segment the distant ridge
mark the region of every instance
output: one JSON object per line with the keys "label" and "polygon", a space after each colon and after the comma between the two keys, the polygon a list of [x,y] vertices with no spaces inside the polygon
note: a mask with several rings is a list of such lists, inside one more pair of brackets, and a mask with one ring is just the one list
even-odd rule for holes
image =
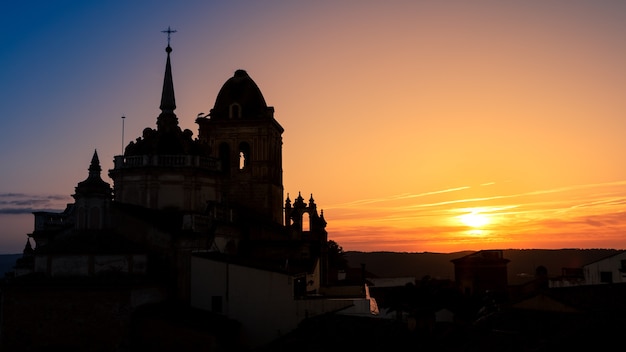
{"label": "distant ridge", "polygon": [[0,279],[4,278],[6,272],[13,271],[13,267],[15,264],[16,260],[20,258],[23,254],[0,254]]}
{"label": "distant ridge", "polygon": [[358,267],[362,264],[365,264],[365,270],[371,273],[378,277],[412,277],[421,278],[428,275],[434,278],[445,279],[454,279],[454,269],[451,260],[474,252],[472,251],[467,251],[448,253],[436,253],[426,252],[418,253],[396,252],[363,252],[349,251],[345,254],[350,267]]}
{"label": "distant ridge", "polygon": [[[476,251],[466,251],[447,253],[418,252],[414,253],[398,252],[369,252],[347,251],[345,255],[350,267],[359,267],[364,263],[366,271],[378,277],[414,277],[418,279],[428,276],[438,279],[447,279],[454,280],[454,267],[451,260],[465,256]],[[547,270],[550,277],[560,276],[563,268],[581,267],[587,264],[623,251],[614,249],[560,249],[556,250],[542,249],[507,249],[503,251],[504,258],[509,259],[508,269],[509,283],[514,284],[533,276],[537,267],[544,266]]]}

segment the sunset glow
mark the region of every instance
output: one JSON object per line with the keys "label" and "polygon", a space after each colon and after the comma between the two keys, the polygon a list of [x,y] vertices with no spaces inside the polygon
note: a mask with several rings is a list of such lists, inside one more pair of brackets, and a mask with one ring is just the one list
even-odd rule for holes
{"label": "sunset glow", "polygon": [[475,229],[479,229],[490,223],[490,219],[488,215],[482,213],[478,210],[471,210],[471,212],[461,215],[458,217],[461,222],[466,225]]}
{"label": "sunset glow", "polygon": [[197,134],[196,115],[210,112],[222,83],[237,69],[245,69],[259,86],[268,105],[275,107],[275,118],[283,127],[283,169],[284,195],[313,195],[328,224],[328,236],[347,250],[375,251],[444,252],[500,248],[626,248],[626,117],[624,86],[626,79],[626,2],[565,1],[327,1],[303,2],[242,0],[221,4],[154,1],[94,3],[70,1],[63,6],[47,2],[10,2],[2,12],[3,58],[0,161],[4,166],[0,171],[0,249],[7,254],[21,251],[33,226],[32,210],[65,208],[77,183],[85,179],[92,152],[97,149],[104,170],[110,169],[123,144],[141,136],[144,128],[155,126],[163,80],[166,38],[160,31],[172,26],[172,65],[179,125]]}

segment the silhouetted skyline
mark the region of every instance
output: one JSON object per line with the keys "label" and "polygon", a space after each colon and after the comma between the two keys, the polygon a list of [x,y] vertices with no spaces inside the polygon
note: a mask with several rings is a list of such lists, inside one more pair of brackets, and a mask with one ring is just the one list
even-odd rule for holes
{"label": "silhouetted skyline", "polygon": [[167,36],[160,32],[170,27],[178,32],[171,37],[173,71],[176,90],[176,112],[182,128],[189,128],[197,138],[196,116],[208,112],[223,81],[238,69],[246,69],[254,78],[285,129],[283,163],[285,193],[313,190],[328,222],[329,239],[337,241],[346,250],[436,251],[441,252],[495,248],[626,248],[623,204],[626,200],[626,168],[621,160],[626,144],[622,136],[626,106],[623,101],[626,18],[626,3],[573,1],[501,3],[496,1],[474,2],[317,2],[308,4],[279,1],[239,1],[226,4],[116,1],[95,5],[71,0],[62,4],[39,2],[5,4],[2,13],[3,71],[0,161],[4,165],[0,172],[0,253],[19,253],[33,227],[32,210],[63,210],[77,182],[84,178],[93,150],[97,148],[103,170],[111,169],[122,142],[122,115],[126,145],[154,123],[159,107]]}

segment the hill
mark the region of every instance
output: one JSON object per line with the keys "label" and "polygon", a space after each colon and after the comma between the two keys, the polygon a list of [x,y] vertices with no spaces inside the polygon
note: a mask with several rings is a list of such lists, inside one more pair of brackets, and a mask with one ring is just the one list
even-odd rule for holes
{"label": "hill", "polygon": [[5,255],[0,255],[0,279],[4,278],[6,272],[11,271],[13,270],[13,266],[15,265],[16,260],[22,256],[22,254],[3,254]]}
{"label": "hill", "polygon": [[[346,251],[345,256],[350,267],[358,267],[364,263],[366,271],[378,277],[414,277],[418,279],[428,276],[440,279],[454,279],[454,266],[450,261],[474,252],[470,251],[447,253],[433,253],[429,252],[413,253],[387,252],[366,252]],[[503,251],[504,258],[509,259],[508,270],[509,282],[513,284],[528,276],[533,276],[537,267],[542,266],[546,267],[549,277],[559,276],[564,268],[581,267],[586,264],[621,252],[620,250],[610,249],[561,249],[557,250],[537,249],[508,249]]]}

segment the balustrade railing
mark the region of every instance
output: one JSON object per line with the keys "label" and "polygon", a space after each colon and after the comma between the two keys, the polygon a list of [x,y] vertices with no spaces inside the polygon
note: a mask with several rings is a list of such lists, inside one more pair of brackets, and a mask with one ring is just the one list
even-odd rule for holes
{"label": "balustrade railing", "polygon": [[114,161],[115,169],[156,166],[163,167],[196,167],[206,169],[220,171],[220,164],[219,160],[214,158],[190,155],[142,155],[125,157],[120,155],[114,157]]}

